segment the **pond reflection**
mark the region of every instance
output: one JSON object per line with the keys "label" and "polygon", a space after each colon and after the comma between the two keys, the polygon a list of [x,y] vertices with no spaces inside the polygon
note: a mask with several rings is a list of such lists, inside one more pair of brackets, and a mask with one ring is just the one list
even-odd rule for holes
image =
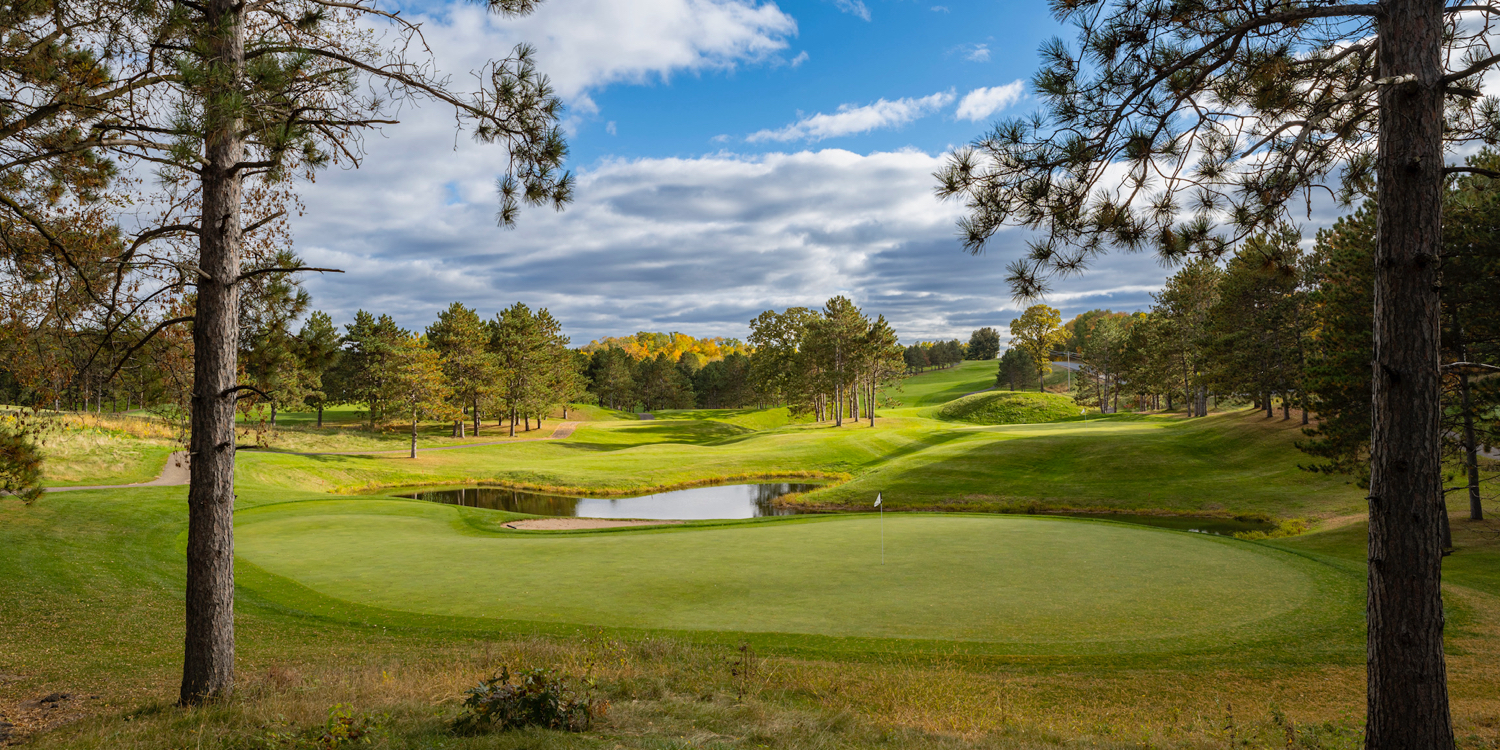
{"label": "pond reflection", "polygon": [[546,516],[570,516],[596,518],[661,519],[666,520],[736,519],[798,514],[797,510],[776,507],[772,501],[784,495],[809,491],[820,486],[815,484],[761,483],[700,487],[627,498],[582,498],[489,487],[427,490],[401,495],[409,498],[474,507]]}

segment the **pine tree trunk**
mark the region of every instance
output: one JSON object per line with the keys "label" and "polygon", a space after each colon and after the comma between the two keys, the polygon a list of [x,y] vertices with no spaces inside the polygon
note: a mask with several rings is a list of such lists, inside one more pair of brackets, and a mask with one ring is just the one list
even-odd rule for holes
{"label": "pine tree trunk", "polygon": [[515,431],[516,409],[515,405],[512,403],[509,416],[509,437],[515,437]]}
{"label": "pine tree trunk", "polygon": [[1379,25],[1378,64],[1380,77],[1414,76],[1415,81],[1379,87],[1378,194],[1374,297],[1374,341],[1367,621],[1368,705],[1365,741],[1369,750],[1454,747],[1443,648],[1444,617],[1441,593],[1442,527],[1446,515],[1441,500],[1438,361],[1440,304],[1437,283],[1441,229],[1444,4],[1439,0],[1386,0]]}
{"label": "pine tree trunk", "polygon": [[[191,410],[189,510],[186,562],[185,630],[183,674],[179,700],[185,706],[228,694],[234,687],[234,575],[233,571],[234,435],[234,408],[239,308],[237,283],[242,242],[241,181],[236,167],[244,156],[239,117],[221,114],[207,121],[201,181],[200,255],[194,328],[194,375]],[[237,94],[244,64],[242,18],[236,0],[208,0],[205,11],[207,66],[214,70],[205,81],[208,108],[222,107]]]}
{"label": "pine tree trunk", "polygon": [[1472,409],[1472,401],[1468,373],[1460,372],[1459,378],[1463,426],[1463,443],[1471,520],[1479,521],[1484,519],[1479,486],[1479,477],[1477,461],[1477,446]]}
{"label": "pine tree trunk", "polygon": [[317,427],[322,429],[323,425],[323,418],[324,406],[322,402],[319,402],[317,409]]}
{"label": "pine tree trunk", "polygon": [[271,405],[270,416],[270,425],[273,430],[276,426],[277,410],[277,404],[273,401]]}
{"label": "pine tree trunk", "polygon": [[477,396],[474,396],[472,404],[473,430],[475,438],[481,435],[481,416]]}

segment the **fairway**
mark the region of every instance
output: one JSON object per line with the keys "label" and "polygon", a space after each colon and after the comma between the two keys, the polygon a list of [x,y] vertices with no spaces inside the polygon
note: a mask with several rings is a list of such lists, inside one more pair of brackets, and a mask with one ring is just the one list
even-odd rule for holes
{"label": "fairway", "polygon": [[1357,608],[1356,579],[1284,552],[1232,540],[1104,523],[1013,517],[904,515],[885,518],[886,564],[881,565],[881,522],[873,515],[644,532],[552,536],[484,533],[464,522],[463,513],[486,513],[440,505],[368,499],[279,504],[240,512],[237,554],[263,569],[333,598],[368,607],[421,614],[632,628],[986,642],[1016,653],[1139,653],[1219,648],[1235,642],[1296,638]]}

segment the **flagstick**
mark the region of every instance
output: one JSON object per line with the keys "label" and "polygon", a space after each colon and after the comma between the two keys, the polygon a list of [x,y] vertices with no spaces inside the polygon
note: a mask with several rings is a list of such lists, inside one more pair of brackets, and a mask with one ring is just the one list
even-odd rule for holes
{"label": "flagstick", "polygon": [[882,565],[885,565],[885,551],[883,531],[883,503],[880,510],[881,545],[882,551]]}

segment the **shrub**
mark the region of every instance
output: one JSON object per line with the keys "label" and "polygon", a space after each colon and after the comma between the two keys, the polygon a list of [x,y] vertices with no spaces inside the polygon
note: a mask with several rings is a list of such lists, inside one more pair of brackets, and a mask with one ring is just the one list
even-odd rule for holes
{"label": "shrub", "polygon": [[602,706],[578,696],[569,688],[565,677],[545,668],[522,670],[516,676],[519,681],[513,685],[507,668],[502,667],[499,674],[466,691],[467,696],[460,714],[453,723],[455,733],[469,735],[490,731],[536,726],[569,731],[586,731],[591,725],[593,716],[602,711]]}

